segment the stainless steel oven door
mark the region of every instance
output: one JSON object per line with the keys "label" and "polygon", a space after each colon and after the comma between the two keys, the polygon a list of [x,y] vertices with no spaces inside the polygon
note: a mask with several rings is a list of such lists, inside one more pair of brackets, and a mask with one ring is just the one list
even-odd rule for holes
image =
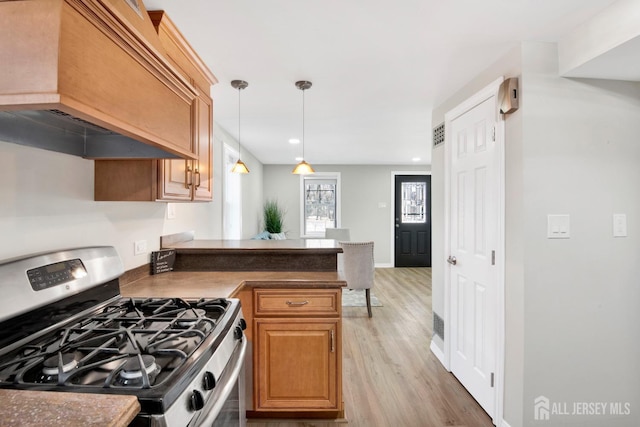
{"label": "stainless steel oven door", "polygon": [[246,421],[244,362],[247,345],[247,341],[244,336],[240,343],[236,348],[224,371],[214,391],[196,417],[189,423],[189,427],[216,427],[220,426],[231,427],[246,427]]}

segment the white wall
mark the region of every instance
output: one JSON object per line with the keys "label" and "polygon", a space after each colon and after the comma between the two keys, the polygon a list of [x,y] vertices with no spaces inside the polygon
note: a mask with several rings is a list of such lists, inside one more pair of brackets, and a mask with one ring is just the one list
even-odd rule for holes
{"label": "white wall", "polygon": [[[502,74],[508,77],[520,74],[520,109],[506,120],[506,319],[505,420],[513,427],[536,425],[640,426],[640,396],[638,358],[640,347],[638,340],[640,289],[637,278],[640,273],[640,235],[634,231],[640,218],[640,143],[640,88],[637,83],[566,79],[559,77],[556,45],[543,43],[523,43],[521,47],[485,72],[434,112],[433,123],[439,123],[444,112]],[[574,402],[631,402],[632,414],[625,416],[552,415],[549,421],[534,421],[533,400],[542,394],[553,402],[565,403],[571,412]],[[571,214],[571,240],[550,240],[546,238],[547,214]],[[613,213],[626,213],[629,221],[629,238],[612,238],[612,217]],[[437,298],[444,292],[441,269],[434,258],[433,282],[434,310],[442,309]],[[434,149],[432,186],[443,185],[443,150]],[[442,247],[434,247],[434,254],[444,256]],[[434,245],[444,242],[442,236],[434,239]]]}
{"label": "white wall", "polygon": [[[263,187],[262,183],[263,175],[263,164],[255,158],[252,153],[247,151],[243,146],[241,156],[243,161],[250,170],[249,174],[240,175],[242,194],[242,239],[248,239],[260,232],[260,222],[256,219],[261,217],[262,213]],[[214,128],[214,138],[216,143],[216,147],[220,149],[219,159],[222,159],[222,147],[225,142],[236,149],[239,143],[223,128],[216,124]],[[220,160],[218,169],[223,176],[221,168],[223,162]],[[220,196],[224,197],[221,191]]]}
{"label": "white wall", "polygon": [[[345,165],[314,165],[315,172],[339,172],[341,176],[341,227],[349,228],[352,241],[374,240],[374,256],[376,264],[380,266],[388,266],[393,262],[391,248],[391,227],[393,202],[391,199],[392,171],[429,171],[428,166],[418,166],[404,165],[400,166],[380,165],[361,166]],[[285,218],[285,230],[289,238],[298,238],[300,234],[300,176],[291,174],[294,165],[264,165],[264,199],[277,199],[287,211]],[[379,207],[380,202],[385,203],[386,207]]]}
{"label": "white wall", "polygon": [[[640,218],[640,142],[640,86],[636,83],[590,80],[572,80],[558,77],[557,48],[552,44],[530,43],[523,46],[523,99],[526,103],[523,113],[523,160],[525,316],[525,360],[524,425],[533,425],[533,399],[543,394],[553,401],[576,402],[630,402],[633,410],[631,416],[557,417],[554,424],[579,420],[580,426],[640,426],[640,370],[639,311],[640,239],[638,225]],[[550,240],[546,238],[547,214],[571,214],[571,238],[566,240]],[[612,217],[614,213],[626,213],[629,221],[629,237],[613,238]]]}
{"label": "white wall", "polygon": [[[217,239],[222,237],[222,175],[221,170],[222,144],[214,143],[214,188],[213,203],[175,203],[176,219],[166,220],[167,203],[155,202],[97,202],[93,200],[94,178],[94,162],[78,157],[13,144],[0,141],[0,260],[33,253],[89,245],[110,245],[116,248],[122,259],[127,270],[149,262],[149,254],[133,256],[133,241],[147,239],[148,251],[158,250],[159,246],[159,235],[195,230],[197,239]],[[243,228],[248,235],[257,229],[254,218],[262,203],[262,166],[250,153],[243,150],[243,156],[251,168],[252,173],[243,179],[243,202],[245,206],[243,213],[246,222]],[[219,139],[216,134],[224,132],[216,126],[214,140]]]}

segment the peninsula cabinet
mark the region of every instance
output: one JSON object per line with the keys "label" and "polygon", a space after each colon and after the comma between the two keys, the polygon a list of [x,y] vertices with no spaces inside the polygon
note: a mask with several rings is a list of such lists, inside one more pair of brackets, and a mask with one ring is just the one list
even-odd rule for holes
{"label": "peninsula cabinet", "polygon": [[213,191],[213,102],[210,96],[210,86],[218,82],[215,77],[164,12],[160,11],[149,11],[149,15],[158,34],[159,40],[169,63],[192,84],[198,93],[191,105],[191,134],[189,143],[191,150],[196,156],[197,160],[173,159],[131,159],[95,160],[95,200],[100,201],[212,201]]}
{"label": "peninsula cabinet", "polygon": [[266,289],[254,288],[253,293],[254,318],[253,323],[254,351],[254,401],[256,416],[266,414],[304,416],[323,418],[335,418],[343,416],[341,375],[341,289]]}

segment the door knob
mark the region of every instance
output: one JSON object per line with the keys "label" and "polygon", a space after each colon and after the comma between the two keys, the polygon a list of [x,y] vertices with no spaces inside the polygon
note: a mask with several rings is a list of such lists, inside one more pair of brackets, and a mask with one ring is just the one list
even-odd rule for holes
{"label": "door knob", "polygon": [[449,256],[447,260],[448,263],[452,265],[456,265],[457,264],[457,260],[455,256]]}

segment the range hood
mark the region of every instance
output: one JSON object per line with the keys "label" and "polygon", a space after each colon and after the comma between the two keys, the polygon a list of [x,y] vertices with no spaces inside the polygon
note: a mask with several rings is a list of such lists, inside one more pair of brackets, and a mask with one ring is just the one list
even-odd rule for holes
{"label": "range hood", "polygon": [[0,87],[0,140],[90,158],[178,158],[195,159],[192,110],[198,92],[184,76],[167,60],[152,23],[140,0],[15,0],[7,2],[0,1],[0,55],[3,59]]}
{"label": "range hood", "polygon": [[180,156],[116,133],[58,110],[30,110],[25,111],[0,111],[0,141],[9,142],[92,159],[106,158],[113,159],[138,158],[180,158]]}

